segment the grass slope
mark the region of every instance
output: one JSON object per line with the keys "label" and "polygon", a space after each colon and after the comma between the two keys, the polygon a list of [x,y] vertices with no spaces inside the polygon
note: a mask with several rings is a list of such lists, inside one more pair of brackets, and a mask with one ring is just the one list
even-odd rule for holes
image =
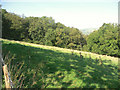
{"label": "grass slope", "polygon": [[[74,50],[74,52],[73,56],[70,49],[65,49],[56,47],[40,45],[23,42],[17,41],[11,41],[3,39],[2,39],[3,55],[7,55],[9,51],[13,56],[14,53],[15,57],[14,59],[13,59],[10,67],[14,67],[18,65],[18,71],[18,73],[20,70],[22,73],[22,79],[24,76],[24,80],[20,82],[22,82],[23,83],[21,87],[28,88],[41,88],[39,87],[46,88],[117,88],[118,86],[118,58],[107,56],[105,56],[87,52],[81,52],[83,56],[83,59],[80,58],[79,53],[81,51]],[[17,81],[19,82],[21,79],[18,78],[21,74],[19,75],[15,74],[17,71],[13,71],[15,72],[11,72],[12,76],[13,84],[17,87],[14,82]],[[103,64],[104,65],[100,65],[98,59],[96,60],[99,56],[101,56],[101,57]],[[20,62],[24,62],[24,64],[22,68],[19,67],[18,63],[22,63]],[[16,77],[17,77],[15,80],[13,79]],[[91,54],[91,58],[90,60],[90,56]]]}

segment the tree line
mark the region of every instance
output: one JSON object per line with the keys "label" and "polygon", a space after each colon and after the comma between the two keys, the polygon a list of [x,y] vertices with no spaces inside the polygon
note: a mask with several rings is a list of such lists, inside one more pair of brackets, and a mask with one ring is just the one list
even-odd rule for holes
{"label": "tree line", "polygon": [[80,50],[92,52],[100,54],[104,54],[114,56],[120,57],[120,54],[118,53],[119,49],[118,34],[118,25],[109,23],[107,24],[105,23],[97,30],[88,35],[84,35],[79,29],[72,27],[68,27],[63,24],[59,22],[55,23],[55,20],[51,17],[45,17],[47,16],[39,17],[30,17],[20,16],[16,14],[8,12],[4,9],[2,9],[2,37],[6,39],[23,41],[33,43],[39,44],[43,45],[54,46],[65,48]]}

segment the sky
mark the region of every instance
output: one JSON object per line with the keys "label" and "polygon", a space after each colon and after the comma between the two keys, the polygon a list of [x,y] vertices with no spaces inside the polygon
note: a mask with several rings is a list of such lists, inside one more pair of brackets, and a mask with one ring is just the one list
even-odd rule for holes
{"label": "sky", "polygon": [[56,21],[54,22],[60,22],[65,25],[70,27],[74,27],[79,29],[94,28],[99,28],[104,23],[118,23],[118,1],[120,0],[1,0],[2,8],[8,10],[6,11],[11,12],[20,15],[24,14],[27,17],[32,16],[36,17],[40,17],[44,16],[51,17]]}

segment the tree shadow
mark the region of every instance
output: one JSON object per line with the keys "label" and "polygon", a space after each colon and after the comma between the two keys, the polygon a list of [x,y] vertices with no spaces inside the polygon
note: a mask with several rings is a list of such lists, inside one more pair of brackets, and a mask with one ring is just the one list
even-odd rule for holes
{"label": "tree shadow", "polygon": [[[26,77],[24,81],[24,86],[22,87],[35,88],[117,88],[118,86],[118,80],[117,78],[118,74],[117,70],[117,66],[111,64],[110,61],[106,60],[103,60],[103,65],[100,65],[99,62],[94,59],[90,59],[86,57],[84,57],[81,59],[79,55],[70,53],[63,53],[59,51],[56,51],[45,49],[34,47],[24,46],[26,45],[15,44],[9,43],[11,44],[4,44],[3,42],[3,53],[5,53],[9,51],[13,54],[16,54],[16,58],[12,64],[12,66],[16,65],[16,62],[19,62],[18,63],[23,61],[25,63],[23,71]],[[104,64],[107,63],[109,64]]]}

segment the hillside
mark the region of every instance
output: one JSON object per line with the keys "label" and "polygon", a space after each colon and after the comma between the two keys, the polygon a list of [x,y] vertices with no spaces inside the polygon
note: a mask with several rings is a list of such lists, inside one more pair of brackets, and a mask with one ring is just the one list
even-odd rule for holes
{"label": "hillside", "polygon": [[[119,49],[119,45],[118,32],[118,25],[115,23],[103,23],[101,27],[95,29],[91,28],[80,30],[77,28],[73,27],[69,27],[65,25],[60,22],[57,22],[51,17],[44,16],[40,17],[27,17],[23,18],[18,15],[14,13],[10,13],[8,12],[4,9],[2,9],[2,38],[8,39],[10,40],[23,41],[42,45],[53,46],[70,49],[88,51],[86,52],[91,52],[99,54],[112,56],[120,58],[120,54],[118,53]],[[84,33],[89,34],[90,35],[86,35]],[[8,22],[12,22],[13,23],[8,23]],[[83,33],[81,32],[85,32]],[[96,31],[93,31],[94,30]]]}
{"label": "hillside", "polygon": [[86,29],[81,29],[81,32],[86,35],[88,35],[94,31],[98,29],[96,28],[84,28]]}
{"label": "hillside", "polygon": [[[118,69],[117,71],[118,65],[118,58],[108,56],[104,55],[100,55],[93,53],[80,51],[67,49],[50,46],[41,45],[11,40],[1,39],[2,43],[3,50],[3,56],[8,58],[4,58],[4,59],[8,65],[11,73],[11,77],[13,81],[14,87],[18,87],[18,88],[22,87],[27,88],[31,88],[35,87],[40,88],[40,87],[45,88],[62,88],[60,87],[67,88],[94,88],[117,88],[118,86]],[[103,64],[100,64],[99,59],[100,61],[99,56],[101,59]],[[84,58],[80,58],[80,52]],[[9,59],[14,58],[11,60]]]}

